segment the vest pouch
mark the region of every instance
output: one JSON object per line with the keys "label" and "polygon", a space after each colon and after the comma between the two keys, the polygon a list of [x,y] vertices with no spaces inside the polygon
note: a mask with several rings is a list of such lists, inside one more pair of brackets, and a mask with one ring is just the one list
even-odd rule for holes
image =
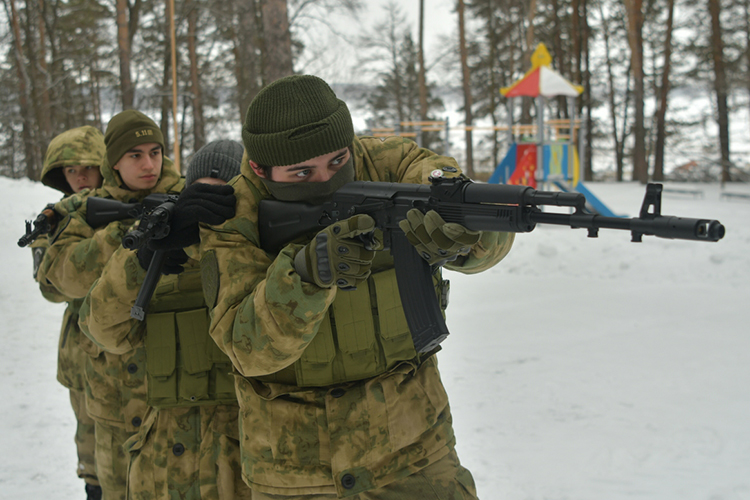
{"label": "vest pouch", "polygon": [[209,373],[212,367],[208,342],[214,343],[208,335],[208,323],[207,308],[175,313],[180,346],[180,368],[178,392],[180,400],[193,402],[208,399],[209,389]]}
{"label": "vest pouch", "polygon": [[211,393],[219,400],[231,400],[236,401],[236,395],[232,363],[230,359],[209,336],[207,342],[211,345],[208,349],[213,367],[212,370]]}
{"label": "vest pouch", "polygon": [[340,353],[340,357],[334,365],[334,375],[341,381],[349,381],[363,379],[374,375],[384,370],[384,364],[376,345],[375,329],[369,288],[363,284],[355,290],[347,291],[338,290],[336,298],[332,305],[335,327],[335,333]]}
{"label": "vest pouch", "polygon": [[234,380],[233,371],[231,363],[218,363],[213,366],[211,373],[210,382],[211,392],[214,400],[227,404],[232,403],[236,403],[237,399]]}
{"label": "vest pouch", "polygon": [[302,386],[324,386],[331,385],[333,378],[333,361],[335,354],[335,349],[329,311],[321,323],[317,333],[313,339],[303,352],[301,357],[294,365],[297,385]]}
{"label": "vest pouch", "polygon": [[148,401],[149,406],[159,406],[176,403],[177,385],[176,364],[175,313],[164,313],[148,314],[146,318],[146,338],[145,343],[146,357]]}
{"label": "vest pouch", "polygon": [[395,268],[371,276],[374,285],[380,332],[380,339],[387,366],[392,367],[400,361],[413,359],[417,354],[415,350],[406,318],[404,312],[397,284]]}

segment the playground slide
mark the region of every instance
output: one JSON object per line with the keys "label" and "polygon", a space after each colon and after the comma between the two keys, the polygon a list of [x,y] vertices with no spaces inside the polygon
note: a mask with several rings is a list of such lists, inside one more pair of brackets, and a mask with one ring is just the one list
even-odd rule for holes
{"label": "playground slide", "polygon": [[616,214],[610,209],[584,185],[583,181],[579,181],[575,187],[564,181],[554,181],[553,183],[561,190],[565,192],[571,192],[575,191],[585,195],[587,201],[586,205],[586,209],[593,213],[609,217],[623,217],[625,216]]}

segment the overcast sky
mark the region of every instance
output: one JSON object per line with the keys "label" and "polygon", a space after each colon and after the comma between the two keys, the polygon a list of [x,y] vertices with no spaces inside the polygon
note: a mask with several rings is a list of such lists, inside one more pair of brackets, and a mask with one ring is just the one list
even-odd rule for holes
{"label": "overcast sky", "polygon": [[[332,83],[371,82],[375,75],[362,73],[359,69],[365,56],[355,45],[358,37],[371,32],[374,26],[386,20],[389,0],[367,0],[357,19],[334,12],[316,22],[309,21],[306,26],[313,27],[303,30],[297,30],[296,35],[304,42],[306,49],[304,56],[298,60],[296,70],[317,75]],[[457,16],[454,10],[454,0],[425,0],[425,55],[428,68],[449,46],[454,44],[457,31]],[[412,27],[413,39],[417,42],[418,28],[419,0],[402,0],[397,3],[407,21]],[[434,71],[429,77],[443,83],[446,76],[444,71]]]}

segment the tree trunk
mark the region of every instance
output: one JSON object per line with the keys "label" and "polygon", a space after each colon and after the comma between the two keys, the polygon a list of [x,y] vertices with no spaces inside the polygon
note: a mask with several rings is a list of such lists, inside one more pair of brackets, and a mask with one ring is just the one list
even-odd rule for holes
{"label": "tree trunk", "polygon": [[464,0],[458,0],[459,41],[462,72],[465,118],[466,162],[465,169],[466,175],[470,178],[474,176],[473,161],[473,149],[472,128],[473,124],[472,105],[471,84],[465,33],[464,10]]}
{"label": "tree trunk", "polygon": [[39,80],[39,93],[41,100],[39,125],[42,133],[43,150],[46,150],[46,146],[52,138],[52,111],[50,95],[50,90],[52,86],[51,80],[47,65],[46,56],[46,38],[44,20],[44,10],[45,2],[42,0],[37,1],[38,14],[39,49],[38,68],[41,74]]}
{"label": "tree trunk", "polygon": [[631,69],[634,81],[634,104],[635,110],[633,164],[633,179],[643,184],[647,183],[648,177],[646,158],[644,109],[644,99],[643,44],[642,30],[643,24],[642,0],[624,0],[627,9],[629,42],[631,50]]}
{"label": "tree trunk", "polygon": [[193,115],[193,133],[194,139],[193,150],[196,151],[206,144],[205,129],[205,122],[203,110],[202,96],[199,65],[196,47],[196,36],[198,17],[198,3],[194,1],[188,14],[188,48],[190,64],[191,86],[191,100]]}
{"label": "tree trunk", "polygon": [[19,103],[23,124],[22,133],[22,137],[24,144],[26,168],[26,176],[30,179],[35,180],[39,180],[41,171],[41,159],[38,150],[35,146],[34,135],[34,124],[33,113],[29,104],[30,98],[30,84],[28,75],[25,69],[25,62],[23,56],[22,43],[19,18],[15,3],[15,0],[10,0],[10,18],[14,41],[14,50],[16,66],[19,82]]}
{"label": "tree trunk", "polygon": [[659,92],[659,106],[656,119],[656,129],[657,127],[655,150],[653,178],[654,181],[664,181],[664,153],[666,138],[666,115],[668,104],[669,83],[671,67],[672,38],[674,9],[674,0],[668,0],[668,14],[664,45],[664,59]]}
{"label": "tree trunk", "polygon": [[[172,150],[170,144],[170,113],[172,109],[172,103],[171,99],[172,95],[171,88],[172,63],[169,30],[165,30],[163,61],[162,83],[160,90],[160,127],[164,140],[164,155],[171,157],[174,155],[168,153]],[[164,0],[165,7],[165,11],[169,16],[170,10],[169,0]],[[169,26],[168,20],[165,26]]]}
{"label": "tree trunk", "polygon": [[745,72],[746,70],[745,76],[746,88],[748,92],[748,114],[750,119],[750,0],[744,0],[743,7],[744,7],[745,27],[745,61],[746,65]]}
{"label": "tree trunk", "polygon": [[23,24],[25,39],[26,54],[29,68],[27,74],[29,78],[30,90],[32,98],[31,103],[37,129],[34,135],[35,147],[39,149],[39,155],[43,157],[46,146],[51,138],[49,116],[49,100],[43,75],[41,73],[41,65],[37,48],[37,38],[35,32],[38,28],[38,14],[35,9],[35,4],[26,0],[25,5],[26,18]]}
{"label": "tree trunk", "polygon": [[262,0],[261,9],[263,32],[262,38],[263,42],[262,58],[263,64],[263,82],[264,86],[280,78],[293,74],[291,43],[287,6],[287,0]]}
{"label": "tree trunk", "polygon": [[237,98],[240,121],[243,122],[249,105],[261,87],[261,79],[258,78],[260,66],[256,52],[258,48],[259,40],[256,36],[258,31],[257,24],[255,2],[244,0],[231,0],[231,6],[236,16],[236,30],[233,37],[235,62],[235,75],[237,82]]}
{"label": "tree trunk", "polygon": [[721,182],[724,183],[730,180],[729,170],[730,164],[730,149],[728,104],[727,100],[728,92],[725,71],[725,61],[723,51],[722,30],[720,20],[721,9],[720,0],[708,0],[708,5],[711,17],[711,24],[712,28],[711,41],[712,55],[714,67],[714,84],[717,102],[720,148],[722,172]]}
{"label": "tree trunk", "polygon": [[584,142],[585,158],[585,163],[579,167],[583,168],[584,180],[589,181],[594,181],[593,168],[593,149],[592,145],[593,137],[592,131],[593,127],[593,121],[591,112],[592,108],[592,97],[591,93],[592,89],[590,65],[590,52],[589,48],[590,32],[590,27],[588,21],[588,4],[587,0],[581,0],[583,9],[582,24],[582,49],[585,66],[585,70],[583,74],[582,82],[584,90],[581,108],[585,110],[585,116],[581,115],[581,120],[586,122]]}
{"label": "tree trunk", "polygon": [[131,37],[129,32],[128,11],[128,0],[116,0],[117,32],[118,51],[119,57],[120,81],[121,97],[123,110],[132,109],[134,102],[134,90],[131,77],[130,64],[131,66]]}
{"label": "tree trunk", "polygon": [[574,62],[572,70],[573,72],[573,81],[578,84],[581,84],[581,53],[582,51],[580,21],[580,0],[572,0],[571,32],[572,48],[572,55]]}
{"label": "tree trunk", "polygon": [[489,111],[493,127],[492,138],[492,168],[499,164],[499,154],[498,132],[496,128],[498,124],[497,119],[497,100],[499,93],[499,86],[496,77],[496,68],[498,43],[495,31],[495,17],[492,8],[492,0],[488,0],[488,11],[487,28],[488,36],[489,60],[488,70],[490,83],[489,87]]}
{"label": "tree trunk", "polygon": [[[531,66],[530,58],[535,48],[534,43],[535,31],[533,22],[536,10],[536,0],[529,0],[527,6],[524,39],[525,50],[523,56],[522,67],[526,72]],[[531,123],[531,116],[530,112],[532,103],[531,99],[522,99],[521,118],[521,123]]]}
{"label": "tree trunk", "polygon": [[611,135],[614,143],[616,166],[616,181],[623,181],[623,162],[620,154],[621,148],[621,142],[618,130],[618,123],[615,84],[614,80],[613,65],[611,56],[610,39],[610,30],[608,18],[603,9],[602,4],[599,4],[599,9],[602,26],[602,32],[604,43],[608,90],[608,100],[610,116],[612,127]]}
{"label": "tree trunk", "polygon": [[[559,15],[560,6],[559,5],[558,0],[551,0],[551,6],[553,17],[553,35],[554,43],[555,65],[561,74],[565,74],[564,67],[564,51],[562,37],[561,21]],[[567,97],[563,96],[558,96],[557,101],[557,118],[568,117]]]}

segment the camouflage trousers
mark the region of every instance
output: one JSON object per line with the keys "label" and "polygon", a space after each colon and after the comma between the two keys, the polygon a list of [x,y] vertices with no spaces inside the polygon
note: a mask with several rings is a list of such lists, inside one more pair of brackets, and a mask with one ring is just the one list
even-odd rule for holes
{"label": "camouflage trousers", "polygon": [[250,499],[250,488],[242,481],[238,429],[238,407],[231,405],[213,405],[196,407],[156,409],[150,408],[138,433],[126,443],[125,448],[131,453],[128,483],[128,500],[151,500],[173,498],[184,500],[229,500]]}
{"label": "camouflage trousers", "polygon": [[95,459],[95,425],[94,421],[86,412],[84,391],[79,391],[70,389],[70,400],[76,419],[76,427],[75,442],[77,450],[78,462],[77,471],[78,477],[84,479],[86,483],[94,485],[99,485],[97,477]]}
{"label": "camouflage trousers", "polygon": [[[448,455],[403,479],[392,482],[383,487],[363,492],[346,498],[353,500],[477,500],[476,488],[471,473],[460,464],[456,451],[452,450]],[[340,498],[336,495],[297,495],[293,496],[265,494],[253,491],[251,500],[331,500]]]}
{"label": "camouflage trousers", "polygon": [[96,419],[95,426],[96,447],[95,452],[97,476],[101,487],[103,500],[125,500],[126,496],[127,472],[129,460],[122,445],[134,434],[124,429]]}

